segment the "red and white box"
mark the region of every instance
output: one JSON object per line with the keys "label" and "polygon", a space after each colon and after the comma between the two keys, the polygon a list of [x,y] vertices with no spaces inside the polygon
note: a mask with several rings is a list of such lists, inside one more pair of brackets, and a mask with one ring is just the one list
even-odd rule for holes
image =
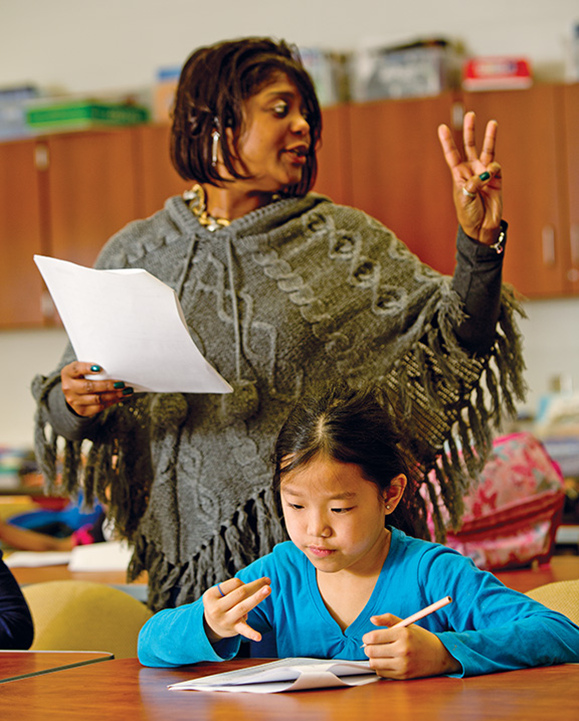
{"label": "red and white box", "polygon": [[469,59],[464,63],[463,70],[462,85],[465,90],[472,91],[478,91],[502,89],[523,89],[532,86],[532,76],[529,61],[522,57],[500,56],[478,57]]}

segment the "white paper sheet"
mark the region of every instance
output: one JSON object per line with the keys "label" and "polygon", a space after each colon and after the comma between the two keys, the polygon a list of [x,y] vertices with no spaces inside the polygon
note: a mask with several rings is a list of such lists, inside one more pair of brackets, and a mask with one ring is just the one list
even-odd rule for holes
{"label": "white paper sheet", "polygon": [[16,551],[3,558],[7,566],[15,568],[18,567],[38,567],[60,565],[67,565],[73,555],[69,552],[45,551],[44,552],[22,551]]}
{"label": "white paper sheet", "polygon": [[132,555],[132,550],[126,541],[122,540],[118,541],[110,541],[78,546],[72,549],[71,558],[67,568],[71,571],[78,572],[111,571],[123,571],[127,569]]}
{"label": "white paper sheet", "polygon": [[50,257],[35,255],[34,259],[53,299],[78,359],[84,361],[99,364],[105,371],[97,377],[122,380],[139,392],[229,393],[233,389],[203,357],[190,336],[179,301],[174,290],[143,269],[97,270]]}
{"label": "white paper sheet", "polygon": [[363,685],[381,680],[365,661],[326,660],[309,658],[289,658],[227,672],[215,674],[169,685],[170,690],[218,691],[234,693],[245,692],[260,694],[307,690],[317,688],[346,687]]}

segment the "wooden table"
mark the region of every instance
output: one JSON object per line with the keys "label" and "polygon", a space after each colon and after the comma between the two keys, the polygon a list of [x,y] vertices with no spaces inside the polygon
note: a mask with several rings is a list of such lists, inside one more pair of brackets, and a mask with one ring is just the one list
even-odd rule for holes
{"label": "wooden table", "polygon": [[550,563],[533,568],[496,572],[495,575],[507,586],[521,592],[525,592],[546,584],[557,581],[579,579],[579,556],[571,555],[552,556]]}
{"label": "wooden table", "polygon": [[[79,580],[92,581],[114,585],[122,585],[127,583],[125,571],[92,571],[74,572],[69,570],[66,564],[61,565],[30,567],[11,567],[10,570],[20,585],[56,580]],[[147,581],[147,576],[144,572],[134,583],[136,585],[146,585]]]}
{"label": "wooden table", "polygon": [[112,659],[112,654],[104,652],[52,651],[0,651],[0,684],[38,675],[45,674],[78,666]]}
{"label": "wooden table", "polygon": [[432,721],[569,721],[579,717],[579,665],[569,665],[503,673],[466,679],[438,678],[400,682],[384,681],[362,687],[263,695],[174,691],[167,690],[167,684],[201,675],[232,669],[256,662],[238,660],[218,665],[207,664],[177,669],[151,669],[142,667],[136,659],[119,659],[75,668],[46,675],[27,678],[5,685],[0,693],[0,718],[22,721],[79,721],[127,721],[176,721],[196,719],[216,721],[262,721],[271,719],[277,721],[354,721],[358,720]]}

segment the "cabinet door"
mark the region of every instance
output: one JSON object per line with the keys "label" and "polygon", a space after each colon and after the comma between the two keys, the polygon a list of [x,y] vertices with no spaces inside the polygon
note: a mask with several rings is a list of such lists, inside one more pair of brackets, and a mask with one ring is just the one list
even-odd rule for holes
{"label": "cabinet door", "polygon": [[451,118],[454,100],[451,94],[446,93],[436,97],[353,104],[350,109],[350,146],[352,169],[352,204],[364,210],[390,228],[423,261],[441,272],[451,274],[455,264],[455,244],[457,223],[452,196],[451,178],[437,136],[438,125],[444,123],[452,127]]}
{"label": "cabinet door", "polygon": [[504,279],[513,284],[523,295],[534,298],[559,296],[566,292],[566,259],[562,249],[567,230],[561,203],[565,190],[560,165],[562,161],[561,134],[560,130],[561,118],[556,86],[546,85],[523,90],[470,93],[464,96],[465,110],[475,110],[479,119],[477,138],[480,143],[484,126],[483,119],[494,118],[499,122],[496,159],[502,166],[504,178],[504,218],[509,222],[508,245],[505,258]]}
{"label": "cabinet door", "polygon": [[172,165],[169,152],[170,124],[160,124],[158,125],[143,125],[134,129],[139,149],[138,183],[139,191],[139,212],[142,217],[146,217],[163,208],[165,200],[174,195],[179,195],[192,186],[192,181],[182,179]]}
{"label": "cabinet door", "polygon": [[116,232],[139,215],[137,185],[138,152],[134,134],[131,129],[118,129],[95,132],[83,132],[49,136],[39,144],[46,146],[48,154],[48,163],[45,173],[51,255],[85,265],[92,265],[105,242]]}
{"label": "cabinet door", "polygon": [[322,120],[323,124],[322,139],[318,151],[318,174],[313,191],[329,196],[336,204],[352,205],[352,182],[350,135],[350,106],[346,104],[322,108]]}
{"label": "cabinet door", "polygon": [[34,140],[0,143],[0,327],[5,328],[40,325],[43,321],[41,302],[43,284],[39,273],[33,261],[33,255],[46,253],[47,249],[43,243],[40,202],[37,184],[37,172]]}
{"label": "cabinet door", "polygon": [[565,147],[566,163],[564,170],[566,177],[569,230],[569,265],[566,276],[568,287],[574,294],[579,293],[579,83],[563,87]]}

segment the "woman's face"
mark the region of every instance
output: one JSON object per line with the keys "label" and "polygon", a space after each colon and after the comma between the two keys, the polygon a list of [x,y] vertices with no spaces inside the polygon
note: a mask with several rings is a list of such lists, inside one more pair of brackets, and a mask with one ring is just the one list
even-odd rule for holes
{"label": "woman's face", "polygon": [[276,192],[290,185],[297,184],[301,179],[311,142],[310,129],[306,116],[303,99],[295,85],[286,74],[280,72],[273,77],[271,82],[244,102],[244,122],[239,139],[238,146],[239,157],[245,167],[238,168],[242,173],[251,175],[251,181],[241,181],[242,184],[248,183],[255,191],[269,193]]}

